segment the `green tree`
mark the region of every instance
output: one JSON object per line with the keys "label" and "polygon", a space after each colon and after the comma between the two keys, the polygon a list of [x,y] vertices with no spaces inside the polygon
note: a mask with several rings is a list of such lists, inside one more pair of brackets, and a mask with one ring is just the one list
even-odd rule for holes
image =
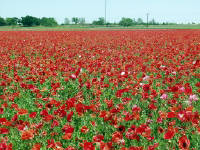
{"label": "green tree", "polygon": [[5,26],[6,24],[6,22],[4,18],[0,17],[0,26]]}
{"label": "green tree", "polygon": [[138,18],[137,21],[138,26],[139,25],[143,25],[144,23],[142,19],[143,18]]}
{"label": "green tree", "polygon": [[54,26],[58,25],[58,24],[54,18],[50,18],[44,17],[40,20],[40,24],[43,26]]}
{"label": "green tree", "polygon": [[97,25],[104,25],[105,23],[105,19],[102,17],[100,17],[100,19],[99,17],[97,21],[93,21],[92,24]]}
{"label": "green tree", "polygon": [[27,15],[28,16],[22,17],[21,22],[23,25],[24,26],[36,26],[40,25],[40,19],[39,18]]}
{"label": "green tree", "polygon": [[85,22],[85,18],[79,18],[79,24],[83,25],[84,23],[85,25],[86,20]]}
{"label": "green tree", "polygon": [[70,19],[66,18],[64,20],[64,25],[69,25],[70,23]]}
{"label": "green tree", "polygon": [[73,17],[72,19],[72,23],[73,22],[76,24],[80,23],[79,22],[79,18],[77,17]]}
{"label": "green tree", "polygon": [[137,25],[137,22],[135,18],[133,18],[132,21],[133,21],[133,25]]}
{"label": "green tree", "polygon": [[150,26],[151,25],[155,25],[159,23],[156,23],[155,19],[153,19],[149,21]]}
{"label": "green tree", "polygon": [[22,19],[20,18],[19,17],[17,23],[18,21],[18,25],[22,25]]}
{"label": "green tree", "polygon": [[133,20],[130,18],[124,18],[124,17],[120,20],[119,25],[126,27],[133,25]]}
{"label": "green tree", "polygon": [[6,18],[6,22],[8,26],[9,24],[11,26],[12,25],[13,26],[18,24],[19,23],[19,19],[17,17],[14,17],[10,18]]}

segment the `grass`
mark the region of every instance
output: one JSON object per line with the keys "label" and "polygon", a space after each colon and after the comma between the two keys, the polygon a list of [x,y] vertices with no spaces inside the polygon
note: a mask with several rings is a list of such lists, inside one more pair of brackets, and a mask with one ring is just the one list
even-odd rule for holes
{"label": "grass", "polygon": [[36,26],[38,27],[29,27],[11,26],[2,26],[0,27],[0,31],[4,31],[27,30],[37,30],[41,31],[46,30],[81,30],[107,30],[128,29],[200,29],[200,24],[180,24],[176,25],[149,25],[149,27],[148,28],[144,25],[137,25],[128,27],[124,27],[117,25],[102,26],[90,25],[64,25],[52,27]]}

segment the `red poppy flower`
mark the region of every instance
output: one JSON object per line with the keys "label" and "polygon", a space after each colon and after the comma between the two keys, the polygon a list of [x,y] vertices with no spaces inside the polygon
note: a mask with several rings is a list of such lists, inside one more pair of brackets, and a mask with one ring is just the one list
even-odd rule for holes
{"label": "red poppy flower", "polygon": [[117,143],[121,143],[119,142],[123,139],[123,135],[119,132],[114,132],[112,135],[112,142]]}
{"label": "red poppy flower", "polygon": [[0,114],[3,114],[4,113],[4,109],[2,108],[0,108]]}
{"label": "red poppy flower", "polygon": [[59,126],[59,121],[55,120],[54,119],[52,125],[51,123],[51,128],[54,128],[55,126]]}
{"label": "red poppy flower", "polygon": [[130,147],[129,150],[143,150],[145,148],[141,147]]}
{"label": "red poppy flower", "polygon": [[148,109],[155,110],[158,108],[153,104],[155,103],[150,103],[148,107],[150,108]]}
{"label": "red poppy flower", "polygon": [[101,142],[104,138],[104,136],[102,135],[95,135],[97,136],[93,136],[93,141],[96,142]]}
{"label": "red poppy flower", "polygon": [[76,109],[77,114],[78,112],[78,115],[82,115],[85,111],[85,108],[83,104],[82,103],[78,103],[78,105],[77,103],[75,107]]}
{"label": "red poppy flower", "polygon": [[47,144],[47,148],[55,148],[56,147],[56,143],[55,143],[54,139],[49,139],[48,141],[47,139],[48,146]]}
{"label": "red poppy flower", "polygon": [[24,140],[29,140],[34,138],[34,130],[30,129],[32,130],[28,130],[22,131],[21,139]]}
{"label": "red poppy flower", "polygon": [[70,122],[71,122],[73,114],[73,111],[71,111],[67,116],[67,121]]}
{"label": "red poppy flower", "polygon": [[63,135],[62,138],[62,139],[69,140],[71,139],[72,135],[72,133],[65,133],[64,137]]}
{"label": "red poppy flower", "polygon": [[83,150],[95,150],[95,145],[94,147],[93,143],[89,142],[85,142],[83,148]]}
{"label": "red poppy flower", "polygon": [[144,92],[148,92],[150,89],[150,85],[148,84],[144,84],[143,86],[143,90]]}
{"label": "red poppy flower", "polygon": [[164,131],[164,129],[162,127],[158,127],[157,131],[158,129],[158,133],[163,133]]}
{"label": "red poppy flower", "polygon": [[118,127],[119,132],[123,133],[124,131],[125,133],[125,126],[121,125]]}
{"label": "red poppy flower", "polygon": [[74,128],[70,125],[64,125],[64,127],[62,129],[63,132],[68,133],[73,133],[74,132]]}
{"label": "red poppy flower", "polygon": [[159,143],[155,143],[155,144],[148,147],[148,150],[155,150],[159,145]]}
{"label": "red poppy flower", "polygon": [[52,116],[54,115],[47,115],[43,117],[43,120],[47,122],[51,121],[51,119],[52,121],[54,117]]}
{"label": "red poppy flower", "polygon": [[179,144],[179,148],[182,150],[188,150],[190,146],[190,141],[185,134],[184,136],[180,137],[178,142]]}
{"label": "red poppy flower", "polygon": [[113,105],[113,101],[111,100],[104,100],[104,101],[107,105],[108,108],[111,108]]}
{"label": "red poppy flower", "polygon": [[168,112],[167,117],[168,118],[175,118],[176,117],[176,113],[174,112]]}
{"label": "red poppy flower", "polygon": [[12,149],[12,144],[8,144],[4,142],[0,142],[0,150],[12,150],[13,148]]}
{"label": "red poppy flower", "polygon": [[199,82],[195,84],[196,87],[200,87],[200,82]]}
{"label": "red poppy flower", "polygon": [[51,109],[53,106],[54,105],[50,103],[46,103],[48,104],[45,104],[46,109]]}
{"label": "red poppy flower", "polygon": [[129,92],[129,89],[121,89],[116,92],[116,97],[122,97],[122,94],[125,92]]}
{"label": "red poppy flower", "polygon": [[42,116],[47,116],[48,114],[47,109],[46,111],[45,109],[41,111],[40,114]]}
{"label": "red poppy flower", "polygon": [[28,114],[28,110],[26,109],[18,109],[18,115],[24,115]]}
{"label": "red poppy flower", "polygon": [[37,114],[37,112],[33,112],[29,114],[30,119],[31,118],[35,118]]}
{"label": "red poppy flower", "polygon": [[179,88],[177,87],[179,86],[175,86],[171,87],[171,89],[172,92],[177,92]]}
{"label": "red poppy flower", "polygon": [[37,144],[34,144],[32,148],[32,150],[40,150],[41,146],[38,142]]}
{"label": "red poppy flower", "polygon": [[8,134],[9,132],[10,131],[6,128],[0,128],[0,134]]}
{"label": "red poppy flower", "polygon": [[82,134],[83,133],[86,133],[90,130],[86,127],[88,126],[83,126],[81,129]]}
{"label": "red poppy flower", "polygon": [[18,120],[18,115],[16,114],[12,117],[11,121],[13,121],[13,122]]}
{"label": "red poppy flower", "polygon": [[168,130],[165,134],[164,136],[165,137],[163,138],[168,140],[173,138],[175,134],[175,132],[173,130],[169,129]]}
{"label": "red poppy flower", "polygon": [[67,146],[69,147],[65,148],[65,150],[77,150],[73,147],[71,146]]}
{"label": "red poppy flower", "polygon": [[8,121],[7,120],[6,118],[5,118],[0,118],[0,124],[2,124]]}

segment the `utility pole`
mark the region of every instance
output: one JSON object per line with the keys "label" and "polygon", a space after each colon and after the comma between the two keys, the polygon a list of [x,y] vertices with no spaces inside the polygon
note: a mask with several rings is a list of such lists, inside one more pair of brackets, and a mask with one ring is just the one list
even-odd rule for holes
{"label": "utility pole", "polygon": [[105,21],[105,25],[106,23],[106,19],[107,7],[107,0],[105,0],[105,19],[104,17]]}
{"label": "utility pole", "polygon": [[149,13],[145,14],[147,15],[147,29],[148,27],[148,23],[149,17]]}

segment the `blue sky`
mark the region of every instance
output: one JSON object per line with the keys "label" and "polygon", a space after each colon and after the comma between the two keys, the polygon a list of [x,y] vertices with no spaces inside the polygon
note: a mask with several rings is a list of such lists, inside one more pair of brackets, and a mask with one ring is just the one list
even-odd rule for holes
{"label": "blue sky", "polygon": [[[121,17],[140,18],[146,21],[146,13],[150,13],[150,19],[154,18],[156,21],[163,22],[163,21],[183,23],[193,22],[200,23],[200,0],[107,0],[107,20],[110,22],[118,22]],[[80,17],[84,17],[88,23],[101,17],[104,17],[104,6],[105,0],[0,0],[0,17],[20,17],[30,15],[37,17],[53,17],[60,23],[64,22],[64,18]]]}

